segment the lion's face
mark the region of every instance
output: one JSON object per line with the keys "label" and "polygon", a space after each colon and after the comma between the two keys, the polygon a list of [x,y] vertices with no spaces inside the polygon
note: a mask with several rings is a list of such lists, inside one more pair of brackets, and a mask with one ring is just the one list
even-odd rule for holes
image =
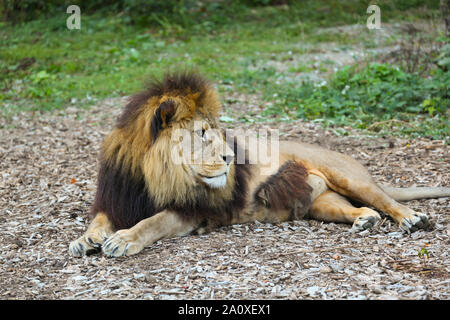
{"label": "lion's face", "polygon": [[[180,163],[184,170],[197,182],[212,188],[225,188],[230,170],[230,166],[232,166],[234,157],[234,152],[228,145],[222,131],[216,127],[215,123],[211,123],[206,119],[198,116],[185,125],[187,126],[181,130],[172,130],[172,140],[176,142],[175,153],[176,156],[181,156]],[[177,161],[177,157],[173,157],[172,161]]]}

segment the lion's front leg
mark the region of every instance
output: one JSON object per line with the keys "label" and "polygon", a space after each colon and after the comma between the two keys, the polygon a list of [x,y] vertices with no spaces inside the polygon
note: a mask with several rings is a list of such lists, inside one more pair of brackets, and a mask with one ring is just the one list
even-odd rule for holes
{"label": "lion's front leg", "polygon": [[131,228],[118,231],[106,240],[102,247],[103,253],[110,257],[129,256],[139,253],[142,249],[152,244],[160,239],[186,235],[190,233],[198,227],[198,224],[194,221],[182,219],[178,214],[172,211],[165,210],[151,217],[141,221]]}
{"label": "lion's front leg", "polygon": [[87,255],[92,252],[92,253],[99,252],[103,242],[111,235],[114,231],[113,227],[105,213],[99,212],[94,218],[91,222],[86,232],[82,236],[75,240],[70,243],[69,248],[69,253],[74,256],[80,256]]}

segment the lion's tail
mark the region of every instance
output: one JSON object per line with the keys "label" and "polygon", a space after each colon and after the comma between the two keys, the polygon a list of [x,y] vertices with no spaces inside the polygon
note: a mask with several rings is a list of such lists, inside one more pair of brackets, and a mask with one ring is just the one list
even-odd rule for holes
{"label": "lion's tail", "polygon": [[419,187],[399,188],[383,185],[381,187],[385,193],[386,193],[391,197],[397,201],[407,201],[411,200],[431,198],[450,197],[450,188],[444,187]]}

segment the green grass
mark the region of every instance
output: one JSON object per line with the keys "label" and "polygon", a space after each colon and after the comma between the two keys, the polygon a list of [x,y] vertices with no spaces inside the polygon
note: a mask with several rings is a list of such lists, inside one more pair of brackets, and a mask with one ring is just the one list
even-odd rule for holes
{"label": "green grass", "polygon": [[[368,31],[354,37],[339,34],[317,33],[318,28],[352,24],[365,24],[367,1],[317,1],[310,0],[294,2],[290,7],[283,6],[248,7],[237,1],[222,7],[214,2],[204,2],[205,10],[181,11],[168,16],[151,16],[150,22],[131,24],[127,15],[110,13],[106,10],[93,14],[84,14],[82,9],[81,30],[67,30],[66,25],[67,14],[55,14],[12,26],[3,23],[0,27],[0,100],[2,115],[12,115],[16,112],[34,110],[50,111],[71,106],[86,107],[104,98],[131,94],[141,89],[149,75],[160,76],[168,70],[194,68],[219,84],[219,90],[226,90],[220,83],[233,84],[233,89],[246,93],[257,93],[273,105],[265,113],[268,118],[281,110],[287,113],[280,118],[324,118],[326,123],[345,124],[365,128],[370,121],[382,121],[386,119],[370,109],[364,109],[363,125],[354,122],[358,114],[341,116],[324,110],[309,111],[314,107],[327,102],[334,89],[313,94],[314,100],[306,100],[310,84],[293,83],[287,76],[300,72],[308,72],[312,69],[310,65],[304,64],[289,68],[286,74],[281,75],[277,70],[270,68],[254,70],[254,66],[270,61],[289,61],[291,55],[314,52],[316,45],[332,42],[343,48],[367,42]],[[433,19],[439,16],[438,1],[379,1],[383,22],[394,21],[400,17],[402,21],[414,21],[418,19]],[[428,134],[436,138],[448,137],[448,129],[444,128],[437,131],[400,129],[401,134]],[[445,111],[435,110],[431,116],[432,121],[420,126],[441,128],[444,120],[434,118],[439,117],[445,118]],[[320,72],[326,72],[334,68],[333,61],[324,61],[319,66]],[[417,105],[422,105],[427,98],[436,109],[441,103],[425,93],[423,101],[417,101]],[[312,106],[305,106],[305,111],[292,109],[294,105],[300,105],[306,101],[312,102]],[[411,111],[412,116],[429,114],[427,110]],[[32,58],[36,61],[30,66],[24,66],[24,61]],[[342,104],[340,109],[345,109],[348,105]]]}

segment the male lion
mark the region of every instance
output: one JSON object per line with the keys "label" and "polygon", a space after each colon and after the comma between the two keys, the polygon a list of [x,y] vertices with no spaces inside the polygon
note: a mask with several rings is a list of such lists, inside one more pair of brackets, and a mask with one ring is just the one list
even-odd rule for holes
{"label": "male lion", "polygon": [[450,188],[382,188],[375,183],[365,168],[349,156],[304,143],[280,141],[278,150],[271,150],[270,164],[255,163],[257,148],[253,145],[244,148],[245,139],[226,139],[223,131],[219,130],[218,118],[221,107],[216,92],[207,81],[193,73],[167,74],[162,81],[154,81],[147,90],[132,97],[112,132],[106,137],[101,151],[97,193],[91,213],[92,221],[85,234],[70,244],[69,251],[73,256],[81,256],[102,250],[105,255],[117,257],[136,254],[159,239],[208,231],[217,226],[254,221],[277,222],[299,219],[305,216],[323,221],[352,223],[355,231],[373,227],[381,218],[376,211],[368,207],[354,207],[346,198],[364,203],[388,214],[408,233],[430,226],[426,214],[416,212],[396,201],[436,197],[450,196]]}

